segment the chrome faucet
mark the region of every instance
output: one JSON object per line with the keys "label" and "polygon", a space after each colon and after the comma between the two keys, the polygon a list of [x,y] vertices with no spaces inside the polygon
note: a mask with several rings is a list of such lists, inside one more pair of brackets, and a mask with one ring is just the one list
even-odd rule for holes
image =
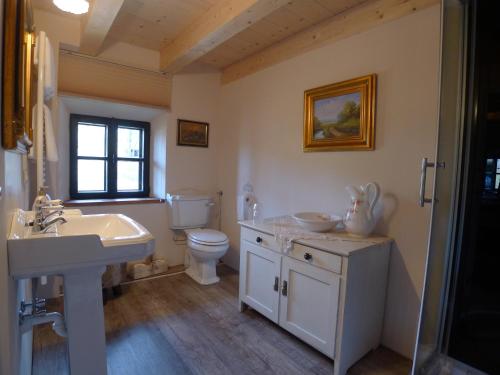
{"label": "chrome faucet", "polygon": [[[34,204],[35,217],[33,223],[33,233],[44,233],[50,228],[58,222],[65,223],[68,221],[65,218],[61,216],[63,212],[64,207],[61,200],[50,200]],[[51,220],[49,219],[55,215],[59,216]]]}
{"label": "chrome faucet", "polygon": [[50,228],[58,222],[61,222],[62,224],[67,223],[67,221],[64,217],[60,216],[58,217],[53,219],[49,221],[45,220],[41,226],[41,231],[40,229],[39,233],[43,233],[47,232]]}
{"label": "chrome faucet", "polygon": [[50,208],[55,210],[49,212],[49,213],[45,215],[43,219],[43,223],[46,223],[49,219],[50,218],[55,215],[61,216],[63,214],[63,210],[62,208],[58,208],[54,209],[54,207],[52,207]]}
{"label": "chrome faucet", "polygon": [[[55,224],[59,222],[66,223],[66,219],[62,217],[64,207],[62,200],[52,200],[46,192],[46,187],[41,186],[39,189],[37,196],[34,201],[32,209],[35,215],[33,221],[26,224],[33,227],[32,232],[35,233],[44,233]],[[51,220],[49,219],[55,215],[59,216]]]}

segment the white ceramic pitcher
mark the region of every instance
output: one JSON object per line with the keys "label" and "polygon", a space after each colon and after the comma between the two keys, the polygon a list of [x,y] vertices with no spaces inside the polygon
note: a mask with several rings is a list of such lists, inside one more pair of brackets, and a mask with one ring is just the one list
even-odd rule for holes
{"label": "white ceramic pitcher", "polygon": [[348,233],[354,236],[363,237],[367,237],[373,230],[376,224],[376,220],[373,214],[374,208],[379,198],[380,193],[380,189],[377,183],[371,182],[363,186],[357,187],[350,185],[346,187],[346,188],[350,195],[352,204],[347,213],[345,221],[345,226]]}

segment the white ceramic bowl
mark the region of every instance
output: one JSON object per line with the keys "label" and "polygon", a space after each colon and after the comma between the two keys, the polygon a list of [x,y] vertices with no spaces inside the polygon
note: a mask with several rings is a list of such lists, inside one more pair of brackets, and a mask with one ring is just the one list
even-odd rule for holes
{"label": "white ceramic bowl", "polygon": [[342,220],[341,216],[326,214],[328,213],[314,212],[300,212],[293,215],[292,216],[301,227],[307,230],[315,232],[325,232],[329,231],[338,225]]}

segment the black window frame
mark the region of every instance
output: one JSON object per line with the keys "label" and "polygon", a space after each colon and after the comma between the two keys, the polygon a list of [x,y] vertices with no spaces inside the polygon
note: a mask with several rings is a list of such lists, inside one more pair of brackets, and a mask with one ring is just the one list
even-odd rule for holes
{"label": "black window frame", "polygon": [[[70,114],[70,195],[71,199],[93,199],[138,198],[149,197],[150,191],[150,123],[146,122],[130,120],[78,114]],[[77,155],[78,143],[78,124],[81,122],[91,123],[106,125],[107,129],[107,156],[103,157],[82,157]],[[106,175],[107,187],[107,192],[78,192],[78,159],[97,160],[103,160],[107,161]],[[143,158],[125,158],[117,156],[117,135],[119,127],[127,127],[139,129],[143,130]],[[142,191],[127,191],[121,192],[117,191],[117,169],[118,161],[142,161],[143,169]]]}

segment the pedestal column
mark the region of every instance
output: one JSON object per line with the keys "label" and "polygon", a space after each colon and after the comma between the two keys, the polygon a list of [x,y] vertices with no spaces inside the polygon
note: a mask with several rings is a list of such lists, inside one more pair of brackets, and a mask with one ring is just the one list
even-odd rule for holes
{"label": "pedestal column", "polygon": [[68,336],[68,347],[70,371],[71,375],[107,375],[105,331],[102,295],[102,275],[105,270],[104,266],[88,268],[83,268],[64,275],[64,289],[65,319]]}

